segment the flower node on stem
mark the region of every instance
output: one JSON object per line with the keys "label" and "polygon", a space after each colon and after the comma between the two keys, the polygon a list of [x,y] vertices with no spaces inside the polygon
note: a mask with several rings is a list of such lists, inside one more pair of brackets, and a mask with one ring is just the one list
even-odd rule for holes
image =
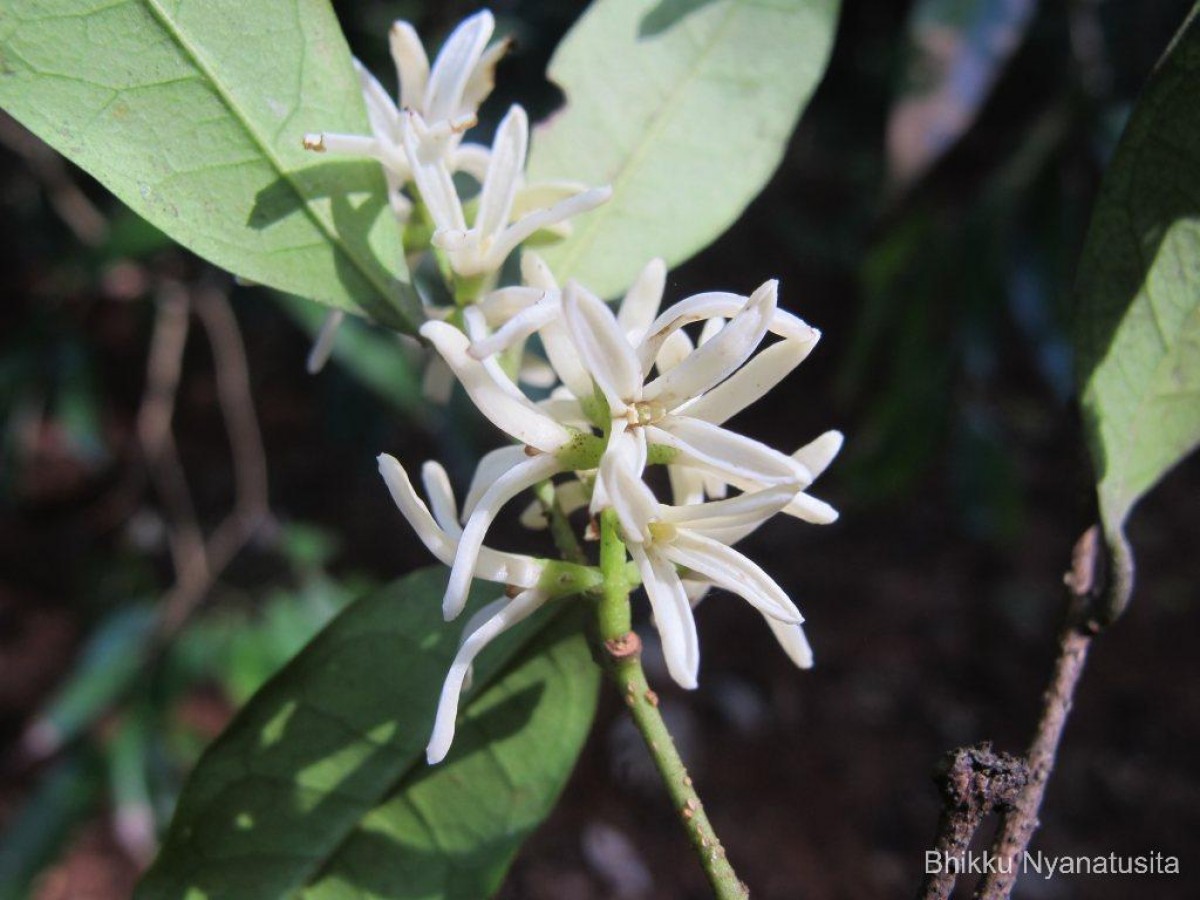
{"label": "flower node on stem", "polygon": [[639,656],[642,648],[641,640],[635,632],[630,631],[611,639],[605,641],[604,645],[607,653],[614,660],[621,660]]}

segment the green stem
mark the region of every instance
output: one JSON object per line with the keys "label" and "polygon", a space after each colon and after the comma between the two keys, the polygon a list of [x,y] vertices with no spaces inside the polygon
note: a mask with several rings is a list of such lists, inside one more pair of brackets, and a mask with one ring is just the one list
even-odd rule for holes
{"label": "green stem", "polygon": [[629,597],[630,585],[626,563],[626,548],[619,535],[615,513],[606,509],[601,516],[600,568],[604,579],[602,593],[597,609],[599,629],[608,671],[620,691],[662,777],[670,797],[718,900],[742,900],[749,897],[749,891],[736,875],[714,830],[659,710],[657,696],[648,684],[640,659],[640,640],[632,630]]}
{"label": "green stem", "polygon": [[588,565],[587,555],[580,544],[559,501],[552,481],[546,480],[535,487],[535,495],[544,508],[549,524],[550,534],[558,550],[566,560],[581,565]]}

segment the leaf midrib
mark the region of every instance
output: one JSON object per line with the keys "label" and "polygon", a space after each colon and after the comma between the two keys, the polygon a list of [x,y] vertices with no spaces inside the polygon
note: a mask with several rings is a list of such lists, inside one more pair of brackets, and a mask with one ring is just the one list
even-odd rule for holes
{"label": "leaf midrib", "polygon": [[[292,175],[275,153],[272,144],[263,137],[244,114],[240,106],[215,73],[215,69],[197,46],[190,42],[162,7],[161,0],[141,0],[164,30],[201,73],[217,95],[274,170],[286,183],[300,201],[305,214],[327,238],[336,252],[349,260],[353,267],[379,294],[382,299],[391,305],[390,284],[380,282],[377,272],[344,247],[331,224],[311,206]],[[307,37],[300,28],[303,42],[307,45]]]}

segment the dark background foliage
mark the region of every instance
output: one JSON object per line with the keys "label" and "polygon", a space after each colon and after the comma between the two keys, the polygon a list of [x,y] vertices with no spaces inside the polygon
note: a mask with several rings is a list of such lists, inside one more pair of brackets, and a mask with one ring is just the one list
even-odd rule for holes
{"label": "dark background foliage", "polygon": [[[744,431],[787,450],[833,426],[847,433],[847,448],[816,491],[843,511],[841,521],[824,529],[777,521],[746,543],[806,611],[819,665],[798,674],[743,605],[718,594],[701,606],[702,686],[694,695],[672,690],[661,664],[650,671],[715,823],[740,871],[759,897],[883,897],[913,892],[938,814],[930,772],[942,752],[987,738],[1016,753],[1030,736],[1063,602],[1060,583],[1075,537],[1093,520],[1094,503],[1073,394],[1069,340],[1072,276],[1098,182],[1136,93],[1190,4],[1180,0],[1049,3],[943,3],[941,7],[1026,10],[1012,54],[991,58],[978,116],[907,185],[888,126],[906,92],[938,83],[937,71],[912,63],[906,3],[846,0],[831,67],[772,184],[718,243],[670,275],[669,300],[712,287],[747,292],[769,276],[781,278],[781,302],[824,331],[822,345],[793,377],[737,422]],[[351,596],[427,562],[380,486],[372,458],[385,449],[407,462],[444,458],[460,485],[494,436],[461,413],[422,408],[401,352],[385,357],[383,393],[337,363],[315,379],[302,374],[309,338],[267,291],[237,286],[169,243],[5,118],[0,158],[0,726],[0,890],[42,897],[125,896],[191,761],[251,690]],[[1200,696],[1194,689],[1198,570],[1187,541],[1200,530],[1200,470],[1193,459],[1169,476],[1132,518],[1141,578],[1132,610],[1098,645],[1071,722],[1035,846],[1051,854],[1177,854],[1184,873],[1177,878],[1065,878],[1023,886],[1025,897],[1195,897],[1200,846]],[[236,558],[182,632],[150,659],[138,654],[154,609],[173,582],[162,509],[144,474],[136,429],[155,303],[170,282],[230,289],[269,465],[271,522]],[[557,811],[517,859],[505,898],[704,897],[704,881],[618,702],[606,695],[591,741]],[[195,324],[178,391],[175,433],[200,525],[208,530],[228,511],[235,489],[212,354]],[[584,5],[505,2],[492,7],[517,46],[484,113],[492,123],[518,98],[537,118],[559,102],[542,75],[551,50]],[[339,3],[351,45],[375,72],[390,72],[383,36],[391,18],[410,17],[424,35],[443,35],[473,4]],[[960,47],[973,33],[946,26],[934,47]],[[63,726],[63,747],[38,742],[46,720]]]}

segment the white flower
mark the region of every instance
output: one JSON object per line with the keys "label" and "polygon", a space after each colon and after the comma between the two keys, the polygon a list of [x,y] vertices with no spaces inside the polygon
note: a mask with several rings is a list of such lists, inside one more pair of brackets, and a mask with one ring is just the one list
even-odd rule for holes
{"label": "white flower", "polygon": [[604,462],[612,505],[630,553],[639,570],[655,616],[669,672],[680,685],[688,689],[696,687],[699,651],[690,598],[677,566],[690,571],[690,579],[722,587],[744,598],[762,614],[794,661],[805,667],[811,665],[811,651],[800,652],[808,646],[799,627],[804,619],[783,590],[759,566],[728,545],[781,510],[796,492],[788,487],[774,487],[724,500],[683,506],[661,505],[640,477],[635,453],[609,456]]}
{"label": "white flower", "polygon": [[[757,484],[801,489],[813,480],[803,464],[760,443],[717,425],[762,395],[801,361],[819,338],[819,333],[776,308],[777,283],[769,280],[747,299],[727,294],[699,295],[672,306],[648,327],[645,337],[634,346],[606,305],[579,285],[570,282],[563,293],[564,319],[583,366],[605,398],[611,418],[610,448],[618,447],[620,434],[630,427],[644,432],[644,441],[674,450],[674,461],[735,482],[746,478]],[[718,315],[733,316],[719,333],[648,382],[650,370],[669,339],[684,324]],[[768,330],[785,331],[785,339],[744,365]],[[603,469],[594,510],[606,502]]]}
{"label": "white flower", "polygon": [[[592,379],[581,361],[563,320],[562,292],[549,267],[535,252],[524,251],[521,256],[522,287],[502,288],[483,297],[478,305],[490,325],[496,326],[496,330],[485,338],[472,340],[471,356],[483,359],[503,352],[538,332],[553,371],[576,399],[590,401],[593,389]],[[636,342],[649,326],[661,302],[666,278],[666,266],[663,259],[651,259],[634,281],[620,304],[616,318],[618,326],[632,342]]]}
{"label": "white flower", "polygon": [[502,506],[522,491],[562,471],[563,465],[555,454],[571,441],[571,432],[546,414],[525,397],[494,360],[480,361],[470,357],[468,337],[447,323],[433,321],[422,326],[421,334],[431,342],[462,383],[475,404],[486,417],[524,446],[503,448],[481,461],[481,472],[491,473],[490,460],[503,460],[503,467],[497,467],[494,478],[476,479],[476,484],[486,484],[486,489],[472,493],[468,500],[466,524],[453,561],[443,608],[447,620],[456,617],[462,610],[487,530]]}
{"label": "white flower", "polygon": [[510,44],[505,40],[485,50],[494,28],[493,16],[486,9],[464,20],[447,39],[432,68],[418,36],[409,23],[396,20],[389,35],[390,48],[397,70],[400,88],[399,106],[392,100],[377,80],[356,60],[356,66],[372,132],[370,136],[327,133],[305,135],[304,146],[313,151],[372,158],[383,165],[392,209],[401,221],[407,221],[412,206],[399,190],[412,178],[412,167],[404,146],[405,121],[410,115],[416,119],[412,127],[423,155],[437,155],[445,161],[450,171],[466,170],[479,178],[486,167],[487,149],[473,144],[460,147],[462,133],[475,124],[478,107],[493,88],[495,66]]}
{"label": "white flower", "polygon": [[[481,548],[475,560],[474,575],[506,585],[514,596],[504,596],[482,607],[465,625],[462,641],[444,682],[427,751],[427,761],[433,765],[445,758],[453,740],[460,695],[468,684],[474,660],[487,644],[540,608],[551,596],[539,586],[546,564],[529,557]],[[433,515],[417,495],[403,467],[392,456],[380,455],[379,460],[381,472],[398,507],[432,553],[447,565],[454,560],[461,535],[453,494],[444,469],[436,463],[426,463],[422,471],[422,479],[433,508]]]}
{"label": "white flower", "polygon": [[403,129],[404,145],[413,168],[413,177],[436,227],[433,244],[444,250],[454,271],[463,277],[496,272],[512,250],[539,230],[561,223],[606,201],[612,193],[608,187],[577,191],[569,186],[562,189],[567,195],[548,206],[529,209],[527,204],[517,206],[518,193],[522,188],[528,141],[528,119],[522,107],[514,105],[498,126],[478,199],[478,207],[473,224],[467,227],[463,206],[453,182],[451,169],[442,157],[425,151],[419,131],[419,122],[411,117]]}
{"label": "white flower", "polygon": [[570,431],[527,398],[493,358],[480,360],[469,354],[470,340],[463,332],[446,322],[430,321],[421,326],[420,333],[431,343],[462,384],[476,406],[491,422],[514,439],[544,453],[554,454],[572,438]]}
{"label": "white flower", "polygon": [[[383,454],[378,457],[379,468],[391,495],[404,517],[433,556],[448,566],[454,563],[462,538],[462,529],[457,523],[457,515],[444,471],[438,464],[430,462],[423,467],[423,479],[434,508],[434,516],[417,495],[402,465],[392,456]],[[481,547],[472,556],[472,574],[483,579],[521,588],[531,588],[537,585],[544,569],[543,563],[530,557]]]}

